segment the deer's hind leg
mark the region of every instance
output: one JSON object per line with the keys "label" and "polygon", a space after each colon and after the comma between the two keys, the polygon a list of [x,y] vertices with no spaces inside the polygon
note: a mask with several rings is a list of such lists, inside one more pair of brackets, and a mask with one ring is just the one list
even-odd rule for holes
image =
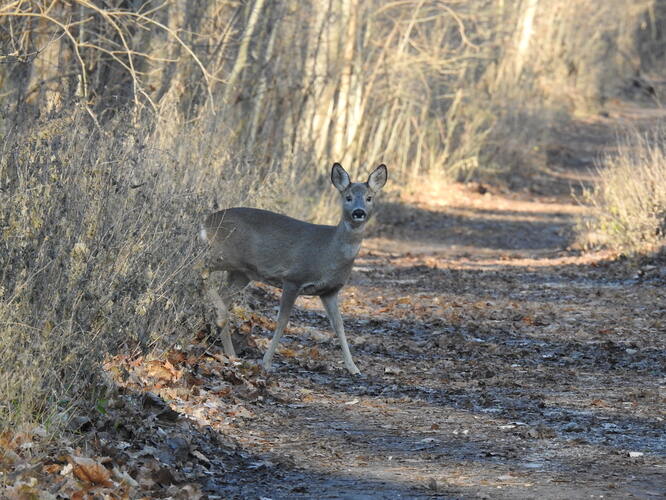
{"label": "deer's hind leg", "polygon": [[225,353],[229,356],[236,356],[231,337],[229,319],[229,310],[231,306],[238,297],[242,291],[248,284],[250,280],[244,273],[237,271],[228,271],[224,282],[220,289],[219,293],[215,286],[210,282],[210,278],[205,279],[206,294],[215,307],[216,313],[216,325],[220,332]]}

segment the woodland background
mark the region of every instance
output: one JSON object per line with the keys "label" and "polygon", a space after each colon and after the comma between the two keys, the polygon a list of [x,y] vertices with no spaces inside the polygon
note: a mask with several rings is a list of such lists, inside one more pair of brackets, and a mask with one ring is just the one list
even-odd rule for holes
{"label": "woodland background", "polygon": [[[549,147],[553,129],[573,119],[602,113],[617,100],[631,100],[647,108],[660,108],[666,95],[666,2],[655,0],[445,0],[167,1],[3,0],[0,13],[0,429],[37,421],[56,433],[77,407],[97,404],[107,391],[100,367],[106,353],[159,352],[200,328],[204,315],[194,265],[200,250],[194,237],[201,216],[214,208],[247,203],[315,221],[332,222],[337,213],[328,179],[330,165],[338,160],[357,178],[382,161],[389,166],[394,198],[424,182],[484,182],[521,190],[556,151]],[[645,136],[623,131],[617,141],[633,146],[601,163],[602,183],[583,200],[598,208],[595,216],[581,223],[581,233],[594,232],[597,242],[627,254],[658,249],[663,241],[666,194],[663,130]]]}

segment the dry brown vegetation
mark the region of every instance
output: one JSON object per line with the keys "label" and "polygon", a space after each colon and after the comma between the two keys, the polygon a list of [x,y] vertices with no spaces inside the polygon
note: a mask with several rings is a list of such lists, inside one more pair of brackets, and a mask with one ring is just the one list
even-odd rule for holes
{"label": "dry brown vegetation", "polygon": [[666,160],[665,138],[663,131],[652,131],[645,134],[635,132],[621,139],[617,153],[605,158],[599,172],[599,184],[585,193],[585,198],[595,209],[588,219],[583,220],[583,234],[590,245],[603,245],[630,254],[658,251],[663,248],[666,235]]}
{"label": "dry brown vegetation", "polygon": [[[201,299],[196,264],[200,249],[194,237],[201,215],[214,208],[245,203],[327,223],[335,216],[333,190],[328,190],[328,165],[339,160],[355,178],[380,161],[389,165],[394,193],[378,223],[376,245],[402,240],[414,246],[383,254],[368,275],[381,277],[386,265],[395,282],[383,292],[376,280],[363,297],[392,318],[413,307],[417,317],[394,323],[382,315],[381,332],[403,334],[419,321],[434,326],[414,283],[401,281],[401,267],[438,279],[443,266],[450,286],[459,286],[456,267],[470,255],[502,249],[497,281],[517,279],[508,270],[533,265],[525,255],[512,255],[514,241],[528,241],[525,248],[565,250],[572,213],[586,215],[579,228],[589,243],[629,254],[663,249],[666,209],[664,133],[644,133],[664,118],[660,110],[666,91],[666,6],[658,0],[612,0],[605,2],[525,0],[281,1],[250,0],[241,2],[193,1],[8,0],[0,4],[0,452],[0,460],[16,465],[31,454],[31,443],[59,434],[73,417],[93,413],[102,419],[105,431],[119,424],[109,416],[128,412],[139,422],[143,409],[130,394],[119,398],[116,383],[138,392],[163,388],[137,380],[145,366],[164,366],[163,353],[186,352],[165,366],[168,383],[182,382],[204,405],[209,388],[199,388],[200,365],[211,364],[204,376],[231,380],[235,390],[215,396],[237,398],[229,411],[246,411],[264,396],[279,406],[283,393],[268,388],[254,366],[234,364],[200,341],[207,310]],[[88,445],[69,452],[68,493],[95,482],[135,493],[159,488],[160,481],[148,479],[140,487],[123,467],[110,476],[82,456]],[[599,167],[586,187],[588,210],[563,204],[546,208],[507,196],[509,206],[490,203],[482,194],[568,195],[595,163]],[[626,102],[639,112],[654,112],[629,139],[616,140],[613,129],[627,122]],[[377,378],[405,375],[408,366],[391,360],[403,348],[392,339],[375,347],[399,371],[383,374],[380,364],[372,368]],[[241,330],[262,331],[262,315],[240,310]],[[463,245],[456,260],[412,256],[412,252],[436,252]],[[468,309],[490,300],[478,289],[465,299],[445,298]],[[17,493],[37,494],[39,487],[1,476]],[[644,336],[660,328],[660,308],[654,305]],[[437,371],[420,357],[427,349],[419,343],[409,361]],[[655,294],[636,285],[633,293],[651,307]],[[425,182],[430,200],[420,206],[413,195]],[[450,187],[456,181],[476,181],[476,193]],[[587,280],[600,258],[579,261]],[[456,305],[444,323],[466,326],[455,318],[466,316]],[[538,328],[534,314],[524,313],[518,325]],[[310,385],[289,381],[306,401]],[[466,201],[457,206],[446,197],[461,192]],[[558,260],[552,273],[574,273]],[[101,365],[112,358],[113,381]],[[495,319],[491,310],[482,327],[492,329]],[[398,402],[409,390],[390,389]],[[495,339],[502,353],[510,340]],[[48,474],[61,474],[61,459]],[[318,360],[319,350],[300,350]],[[644,363],[662,359],[652,352]],[[427,341],[441,347],[434,333]],[[650,279],[660,274],[652,265]]]}
{"label": "dry brown vegetation", "polygon": [[125,3],[67,2],[9,2],[0,7],[4,117],[0,127],[4,132],[2,168],[3,290],[2,316],[3,424],[11,426],[27,418],[52,423],[66,419],[68,406],[95,397],[83,392],[104,354],[122,346],[125,350],[155,344],[155,338],[192,330],[198,296],[189,271],[196,254],[192,239],[198,216],[217,204],[225,207],[244,201],[288,212],[295,208],[325,218],[330,201],[314,199],[331,158],[344,162],[354,173],[362,162],[390,161],[394,178],[402,180],[441,168],[454,148],[441,121],[461,91],[462,77],[483,58],[481,25],[469,6],[422,3],[366,4],[360,10],[354,2],[305,5],[298,9],[287,3],[250,2],[239,5],[198,2],[185,9],[174,3],[143,3],[135,10]]}
{"label": "dry brown vegetation", "polygon": [[[0,168],[6,188],[0,195],[2,206],[2,326],[0,330],[2,401],[0,416],[3,426],[11,427],[24,420],[33,418],[56,426],[67,421],[69,407],[81,399],[85,401],[103,397],[104,387],[95,390],[99,364],[107,352],[150,348],[170,336],[176,337],[192,328],[198,291],[190,271],[198,253],[192,235],[197,215],[206,204],[202,187],[216,184],[222,193],[230,191],[212,164],[204,159],[225,154],[184,126],[174,138],[132,127],[120,116],[113,120],[113,136],[94,129],[87,114],[76,113],[15,129],[5,137]],[[210,150],[193,161],[190,154],[199,147]],[[223,202],[238,201],[231,193]]]}

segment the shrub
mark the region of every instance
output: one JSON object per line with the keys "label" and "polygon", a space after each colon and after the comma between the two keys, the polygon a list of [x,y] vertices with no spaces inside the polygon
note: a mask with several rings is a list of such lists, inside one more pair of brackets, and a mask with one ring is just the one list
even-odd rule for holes
{"label": "shrub", "polygon": [[[223,145],[224,132],[212,116],[188,127],[174,120],[157,121],[145,118],[137,122],[123,112],[99,129],[85,112],[78,111],[17,127],[5,137],[0,164],[0,273],[0,429],[28,421],[51,423],[65,421],[69,409],[80,402],[93,400],[100,387],[100,363],[108,352],[160,349],[194,332],[203,315],[197,273],[191,269],[200,251],[196,237],[200,217],[211,209],[211,200],[225,206],[239,203],[270,171],[255,168],[249,160],[233,160]],[[280,188],[272,183],[272,194]]]}
{"label": "shrub", "polygon": [[601,244],[621,252],[632,254],[653,250],[663,247],[666,235],[666,133],[663,129],[661,131],[646,135],[637,133],[631,134],[620,140],[617,154],[607,156],[598,172],[600,181],[594,190],[587,192],[585,196],[594,208],[594,214],[592,218],[583,222],[581,226],[586,234],[587,244]]}

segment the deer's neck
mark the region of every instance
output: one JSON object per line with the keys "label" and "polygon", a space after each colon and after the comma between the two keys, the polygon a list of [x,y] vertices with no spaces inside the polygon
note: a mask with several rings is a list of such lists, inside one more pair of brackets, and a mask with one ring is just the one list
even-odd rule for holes
{"label": "deer's neck", "polygon": [[340,249],[345,258],[353,261],[359,251],[364,236],[365,224],[354,227],[350,222],[343,219],[338,225],[335,232],[335,236],[336,244]]}

